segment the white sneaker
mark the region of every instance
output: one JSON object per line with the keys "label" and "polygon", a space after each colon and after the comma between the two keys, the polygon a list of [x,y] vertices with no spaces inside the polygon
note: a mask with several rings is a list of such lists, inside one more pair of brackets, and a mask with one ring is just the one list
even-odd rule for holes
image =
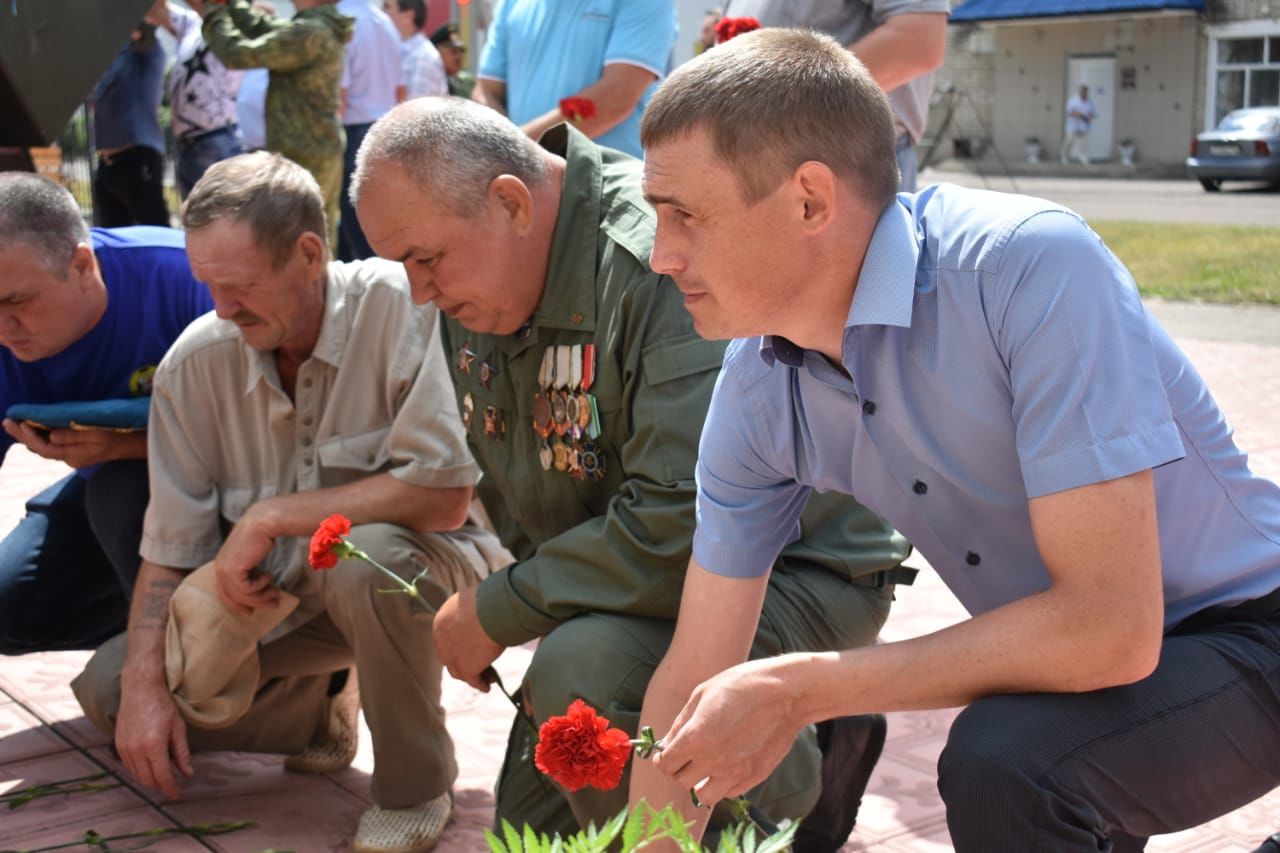
{"label": "white sneaker", "polygon": [[329,699],[323,726],[314,736],[311,744],[302,751],[286,757],[284,763],[285,769],[294,772],[321,774],[339,771],[350,765],[356,755],[358,747],[358,717],[360,704],[356,670],[352,667],[348,672],[346,683],[340,692]]}
{"label": "white sneaker", "polygon": [[434,848],[443,835],[452,810],[453,796],[451,790],[416,807],[405,809],[385,809],[375,805],[365,811],[360,820],[352,848],[355,853],[424,853]]}

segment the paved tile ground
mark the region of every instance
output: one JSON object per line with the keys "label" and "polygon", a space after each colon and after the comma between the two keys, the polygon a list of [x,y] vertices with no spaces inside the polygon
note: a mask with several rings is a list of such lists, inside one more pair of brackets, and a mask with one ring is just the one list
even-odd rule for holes
{"label": "paved tile ground", "polygon": [[[127,783],[104,738],[85,722],[66,685],[87,658],[86,652],[0,658],[0,791],[104,771],[127,784],[102,793],[42,799],[15,811],[0,811],[0,849],[42,847],[76,840],[90,828],[104,835],[211,821],[254,820],[258,828],[200,842],[167,838],[151,849],[166,851],[346,850],[357,818],[368,802],[368,772],[373,764],[366,731],[355,766],[329,778],[285,774],[278,758],[239,754],[206,755],[195,758],[197,776],[181,802],[167,803]],[[934,783],[934,766],[954,711],[891,714],[888,745],[872,779],[860,821],[845,851],[930,851],[950,849],[942,809]],[[1236,428],[1239,443],[1250,452],[1255,471],[1280,478],[1280,359],[1274,346],[1181,338]],[[462,770],[457,786],[457,810],[441,852],[462,853],[485,850],[482,832],[493,816],[492,782],[501,759],[511,709],[498,694],[481,695],[453,682],[446,685],[445,700]],[[1280,826],[1279,790],[1205,826],[1152,840],[1149,851],[1248,851]],[[914,587],[904,590],[883,634],[887,640],[916,636],[963,618],[959,605],[931,573],[925,572]],[[23,498],[59,475],[58,467],[14,450],[0,473],[0,530],[7,530],[21,515]],[[528,647],[509,650],[498,663],[506,683],[516,683],[531,654]]]}

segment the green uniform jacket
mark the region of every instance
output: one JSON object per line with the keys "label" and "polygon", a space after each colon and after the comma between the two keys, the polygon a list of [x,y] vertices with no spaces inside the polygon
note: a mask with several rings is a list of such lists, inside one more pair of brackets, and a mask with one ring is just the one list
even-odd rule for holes
{"label": "green uniform jacket", "polygon": [[342,155],[346,141],[340,115],[344,45],[352,39],[355,20],[339,13],[334,6],[326,5],[300,11],[290,21],[269,17],[251,8],[247,0],[229,0],[226,6],[210,6],[203,25],[203,35],[212,52],[230,69],[267,68],[271,74],[265,102],[266,148],[300,161],[318,155]]}
{"label": "green uniform jacket", "polygon": [[[502,336],[475,334],[444,317],[444,335],[461,411],[472,410],[467,440],[483,472],[478,491],[503,541],[519,562],[485,580],[478,589],[478,611],[483,628],[496,641],[509,647],[548,633],[559,624],[583,612],[610,612],[675,620],[696,522],[694,474],[699,437],[726,344],[700,339],[674,283],[647,268],[657,220],[641,192],[641,162],[595,144],[574,129],[563,124],[544,135],[542,144],[568,161],[543,299],[526,333]],[[540,437],[533,428],[533,405],[539,390],[539,369],[547,346],[594,343],[597,353],[593,393],[598,402],[604,477],[578,480],[559,470],[544,470],[539,460]],[[860,576],[896,566],[909,550],[904,539],[869,511],[844,496],[818,496],[804,518],[804,538],[786,549],[779,565],[808,560],[845,575]],[[474,360],[459,357],[463,348],[475,354]]]}

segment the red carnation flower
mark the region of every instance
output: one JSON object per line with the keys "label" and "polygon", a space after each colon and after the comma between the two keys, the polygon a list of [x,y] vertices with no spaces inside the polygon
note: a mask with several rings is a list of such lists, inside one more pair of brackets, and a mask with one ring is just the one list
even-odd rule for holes
{"label": "red carnation flower", "polygon": [[579,698],[571,704],[566,715],[550,717],[539,729],[539,739],[535,752],[535,764],[540,771],[550,776],[571,793],[589,785],[605,792],[619,786],[624,768],[632,750],[632,741],[624,731],[609,727],[609,722]]}
{"label": "red carnation flower", "polygon": [[588,120],[596,117],[596,107],[592,99],[580,97],[568,97],[560,100],[559,105],[561,114],[568,120],[576,124],[583,120]]}
{"label": "red carnation flower", "polygon": [[312,537],[309,552],[309,560],[313,569],[322,570],[333,568],[337,564],[339,557],[349,556],[346,552],[350,547],[342,538],[351,532],[351,521],[340,514],[334,514],[323,521]]}
{"label": "red carnation flower", "polygon": [[721,44],[737,36],[761,28],[760,22],[755,17],[726,17],[717,22],[715,27],[716,43]]}

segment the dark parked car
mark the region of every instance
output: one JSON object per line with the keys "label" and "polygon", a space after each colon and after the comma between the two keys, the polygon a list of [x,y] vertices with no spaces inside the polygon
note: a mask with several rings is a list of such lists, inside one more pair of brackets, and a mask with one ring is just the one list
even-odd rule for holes
{"label": "dark parked car", "polygon": [[1259,107],[1235,110],[1225,116],[1214,130],[1198,134],[1192,144],[1186,167],[1190,176],[1198,179],[1206,191],[1218,191],[1223,180],[1266,181],[1280,186],[1280,107]]}

